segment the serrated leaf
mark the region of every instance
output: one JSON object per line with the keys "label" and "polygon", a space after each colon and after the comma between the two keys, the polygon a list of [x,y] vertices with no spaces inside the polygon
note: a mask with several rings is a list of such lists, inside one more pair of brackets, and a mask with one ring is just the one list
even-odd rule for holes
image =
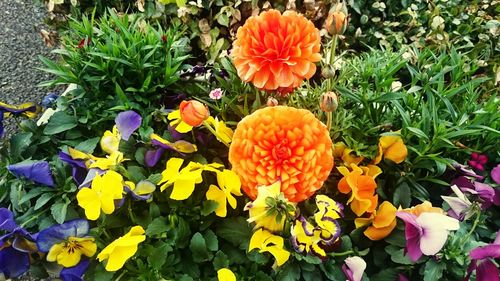
{"label": "serrated leaf", "polygon": [[203,202],[203,206],[201,209],[201,215],[206,216],[207,216],[212,213],[216,210],[218,206],[218,202],[211,200],[207,200]]}
{"label": "serrated leaf", "polygon": [[426,262],[425,266],[424,275],[424,281],[436,281],[441,280],[442,275],[446,265],[445,263],[438,263],[433,260],[434,259],[430,259]]}
{"label": "serrated leaf", "polygon": [[219,226],[216,230],[217,236],[221,237],[230,242],[235,246],[239,246],[243,244],[248,243],[252,234],[252,230],[250,226],[246,220],[242,217],[237,217],[235,218],[231,218],[225,219],[223,223],[219,225]]}
{"label": "serrated leaf", "polygon": [[100,137],[95,137],[82,142],[74,148],[77,150],[87,153],[92,154],[100,140]]}
{"label": "serrated leaf", "polygon": [[204,235],[204,236],[206,243],[208,249],[213,252],[218,251],[219,247],[218,245],[218,241],[217,237],[213,231],[209,229],[209,231],[208,229]]}
{"label": "serrated leaf", "polygon": [[163,244],[155,248],[151,254],[147,259],[149,264],[156,270],[160,270],[163,265],[166,261],[169,252],[173,250],[171,246],[165,243],[161,243]]}
{"label": "serrated leaf", "polygon": [[19,158],[21,154],[31,143],[31,138],[34,134],[30,132],[25,132],[23,133],[19,133],[11,137],[10,142],[10,152],[9,157],[10,155],[11,159],[15,159]]}

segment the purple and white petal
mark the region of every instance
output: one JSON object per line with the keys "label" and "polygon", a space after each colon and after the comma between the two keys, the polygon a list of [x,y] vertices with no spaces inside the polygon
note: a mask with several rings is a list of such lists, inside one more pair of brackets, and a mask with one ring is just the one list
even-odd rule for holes
{"label": "purple and white petal", "polygon": [[346,259],[345,260],[345,268],[343,265],[342,269],[349,281],[358,281],[362,280],[362,277],[367,265],[365,261],[360,257],[358,256],[353,256],[355,257],[350,257]]}
{"label": "purple and white petal", "polygon": [[128,140],[133,133],[141,126],[142,121],[142,117],[137,113],[134,111],[130,110],[128,111],[122,112],[117,115],[115,119],[115,123],[120,133],[122,139],[126,141],[128,141]]}

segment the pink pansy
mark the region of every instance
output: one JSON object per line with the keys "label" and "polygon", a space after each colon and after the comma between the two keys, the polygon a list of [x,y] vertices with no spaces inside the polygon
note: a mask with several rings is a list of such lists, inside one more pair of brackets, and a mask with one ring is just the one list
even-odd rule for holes
{"label": "pink pansy", "polygon": [[424,212],[418,216],[402,211],[398,211],[396,215],[405,222],[405,234],[407,242],[406,246],[406,250],[409,256],[412,261],[417,261],[423,254],[429,256],[437,254],[443,247],[446,241],[450,230],[456,230],[459,228],[459,224],[458,220],[439,213]]}
{"label": "pink pansy", "polygon": [[342,267],[342,270],[346,276],[348,281],[360,281],[366,268],[366,263],[362,258],[358,256],[353,256],[355,257],[350,257],[345,259],[345,263]]}
{"label": "pink pansy", "polygon": [[484,246],[477,247],[471,250],[469,254],[472,260],[468,268],[467,273],[465,280],[469,280],[470,276],[475,269],[476,271],[476,281],[500,281],[500,272],[496,265],[491,259],[500,258],[500,231],[498,231],[495,241],[491,244]]}
{"label": "pink pansy", "polygon": [[496,184],[500,184],[500,164],[499,164],[494,168],[492,169],[491,173],[491,177]]}
{"label": "pink pansy", "polygon": [[223,94],[223,92],[221,88],[217,88],[215,89],[214,89],[209,93],[209,97],[214,100],[218,100],[222,98]]}

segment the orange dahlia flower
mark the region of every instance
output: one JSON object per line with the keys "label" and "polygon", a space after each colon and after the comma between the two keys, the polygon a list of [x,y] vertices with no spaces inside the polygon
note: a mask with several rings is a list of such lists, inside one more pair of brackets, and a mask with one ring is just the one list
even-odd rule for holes
{"label": "orange dahlia flower", "polygon": [[240,176],[243,191],[252,199],[256,199],[258,192],[257,186],[269,185],[281,179],[281,190],[289,201],[298,202],[305,200],[320,189],[333,167],[332,143],[326,126],[322,123],[308,110],[282,106],[276,106],[259,109],[239,122],[234,134],[232,143],[229,152],[229,160],[232,165],[232,169]]}
{"label": "orange dahlia flower", "polygon": [[282,14],[276,10],[263,11],[259,16],[250,17],[243,26],[238,29],[236,39],[233,44],[232,56],[239,76],[244,82],[251,82],[258,88],[268,90],[275,90],[283,88],[294,88],[299,86],[303,80],[311,78],[317,70],[314,62],[320,61],[320,35],[313,23],[294,11],[287,11]]}

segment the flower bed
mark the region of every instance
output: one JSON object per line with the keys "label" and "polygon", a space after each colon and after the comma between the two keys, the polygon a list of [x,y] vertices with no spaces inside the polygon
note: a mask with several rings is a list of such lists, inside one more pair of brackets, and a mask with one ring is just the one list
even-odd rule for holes
{"label": "flower bed", "polygon": [[453,47],[446,51],[405,45],[398,52],[375,50],[355,56],[339,52],[348,23],[347,6],[335,4],[328,13],[322,34],[309,19],[294,11],[267,10],[248,18],[235,35],[229,55],[205,56],[207,63],[201,63],[191,34],[175,21],[166,26],[146,21],[136,14],[124,15],[109,11],[100,17],[72,21],[59,50],[61,61],[42,59],[50,72],[58,76],[44,85],[73,84],[64,95],[52,95],[43,100],[44,115],[35,123],[34,119],[43,109],[32,102],[21,105],[0,104],[0,118],[17,118],[20,131],[5,141],[1,149],[0,212],[0,271],[5,278],[18,278],[27,272],[39,278],[56,277],[66,280],[454,280],[498,280],[499,237],[500,173],[498,146],[499,102],[489,77],[480,71],[480,66]]}

